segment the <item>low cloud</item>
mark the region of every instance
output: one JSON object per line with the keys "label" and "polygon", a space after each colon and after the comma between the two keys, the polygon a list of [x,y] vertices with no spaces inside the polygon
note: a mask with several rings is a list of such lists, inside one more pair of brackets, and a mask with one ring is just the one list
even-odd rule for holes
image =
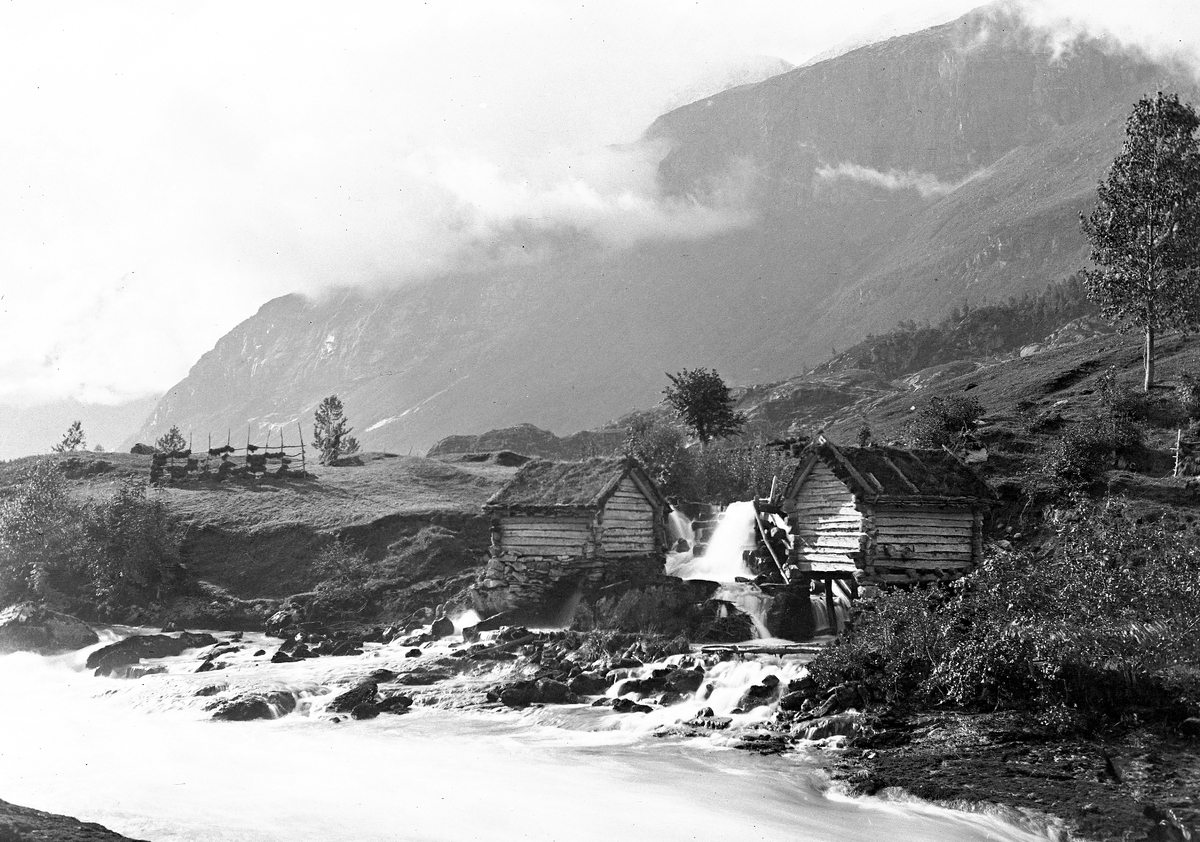
{"label": "low cloud", "polygon": [[818,184],[844,179],[891,191],[913,190],[923,198],[934,198],[947,195],[978,175],[974,174],[959,182],[946,182],[939,179],[936,175],[909,170],[890,169],[883,171],[847,162],[843,162],[834,166],[824,165],[816,170],[815,174]]}

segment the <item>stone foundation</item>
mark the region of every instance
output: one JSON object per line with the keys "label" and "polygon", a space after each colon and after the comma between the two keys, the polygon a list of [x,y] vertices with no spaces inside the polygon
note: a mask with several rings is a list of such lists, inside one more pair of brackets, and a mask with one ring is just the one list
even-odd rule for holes
{"label": "stone foundation", "polygon": [[541,556],[514,556],[505,554],[491,558],[481,578],[474,587],[472,598],[475,610],[484,617],[504,612],[525,612],[531,615],[553,615],[577,594],[625,581],[638,581],[661,577],[664,573],[664,558],[656,556],[638,556],[617,558],[572,556],[547,557]]}

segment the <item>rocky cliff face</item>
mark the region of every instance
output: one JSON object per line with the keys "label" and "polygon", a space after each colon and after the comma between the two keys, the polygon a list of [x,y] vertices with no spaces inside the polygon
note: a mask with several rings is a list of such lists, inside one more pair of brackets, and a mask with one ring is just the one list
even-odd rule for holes
{"label": "rocky cliff face", "polygon": [[174,423],[197,436],[262,438],[265,430],[283,428],[292,442],[298,420],[310,438],[312,409],[326,394],[339,393],[364,447],[423,451],[448,433],[477,433],[526,421],[561,433],[591,427],[659,399],[665,371],[714,366],[731,382],[758,383],[789,378],[872,331],[886,330],[901,319],[936,318],[965,302],[975,305],[1040,287],[1078,268],[1087,256],[1077,217],[1094,202],[1094,186],[1120,147],[1124,117],[1140,95],[1163,87],[1196,101],[1196,89],[1164,68],[1096,42],[1081,41],[1060,52],[1015,19],[976,12],[950,24],[874,45],[707,98],[664,115],[649,128],[646,140],[667,148],[659,173],[664,195],[702,204],[734,201],[752,222],[700,238],[648,240],[620,250],[593,248],[579,232],[562,234],[541,260],[455,274],[385,292],[349,291],[317,301],[291,296],[273,301],[219,342],[161,402],[138,436],[150,441]]}

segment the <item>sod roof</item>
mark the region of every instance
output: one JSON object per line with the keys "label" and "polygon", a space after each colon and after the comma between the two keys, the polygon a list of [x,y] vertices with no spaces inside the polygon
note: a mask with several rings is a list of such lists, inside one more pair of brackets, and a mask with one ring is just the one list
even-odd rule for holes
{"label": "sod roof", "polygon": [[668,505],[650,479],[635,461],[626,457],[611,457],[572,462],[532,461],[522,466],[510,482],[488,500],[485,509],[537,508],[563,508],[599,510],[627,475],[633,475],[638,485],[648,493],[652,504],[660,506]]}

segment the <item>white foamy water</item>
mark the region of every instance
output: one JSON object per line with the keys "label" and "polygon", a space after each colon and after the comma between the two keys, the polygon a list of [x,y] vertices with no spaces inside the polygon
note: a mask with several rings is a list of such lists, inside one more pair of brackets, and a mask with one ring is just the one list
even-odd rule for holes
{"label": "white foamy water", "polygon": [[753,501],[732,502],[722,514],[703,555],[694,558],[691,553],[672,553],[669,557],[666,570],[667,574],[686,580],[697,579],[718,582],[734,582],[737,577],[752,578],[753,574],[744,562],[744,552],[755,547],[755,510]]}
{"label": "white foamy water", "polygon": [[[495,713],[418,708],[408,715],[335,723],[320,715],[336,676],[399,663],[401,648],[381,647],[356,658],[325,658],[293,664],[257,665],[235,655],[227,669],[194,675],[195,653],[170,662],[179,674],[151,676],[135,681],[94,678],[81,667],[86,653],[50,659],[23,653],[0,657],[0,798],[101,823],[126,835],[153,840],[301,840],[490,840],[757,840],[1035,840],[1047,836],[1013,827],[990,815],[955,812],[921,804],[828,796],[811,757],[802,753],[767,759],[727,748],[719,739],[658,739],[647,735],[651,727],[685,718],[704,705],[729,711],[744,688],[772,672],[786,681],[797,666],[769,660],[721,663],[709,669],[710,698],[647,714],[618,715],[578,705]],[[288,687],[302,698],[298,713],[270,722],[228,723],[209,721],[195,692],[207,684]],[[743,717],[766,716],[764,708]]]}

